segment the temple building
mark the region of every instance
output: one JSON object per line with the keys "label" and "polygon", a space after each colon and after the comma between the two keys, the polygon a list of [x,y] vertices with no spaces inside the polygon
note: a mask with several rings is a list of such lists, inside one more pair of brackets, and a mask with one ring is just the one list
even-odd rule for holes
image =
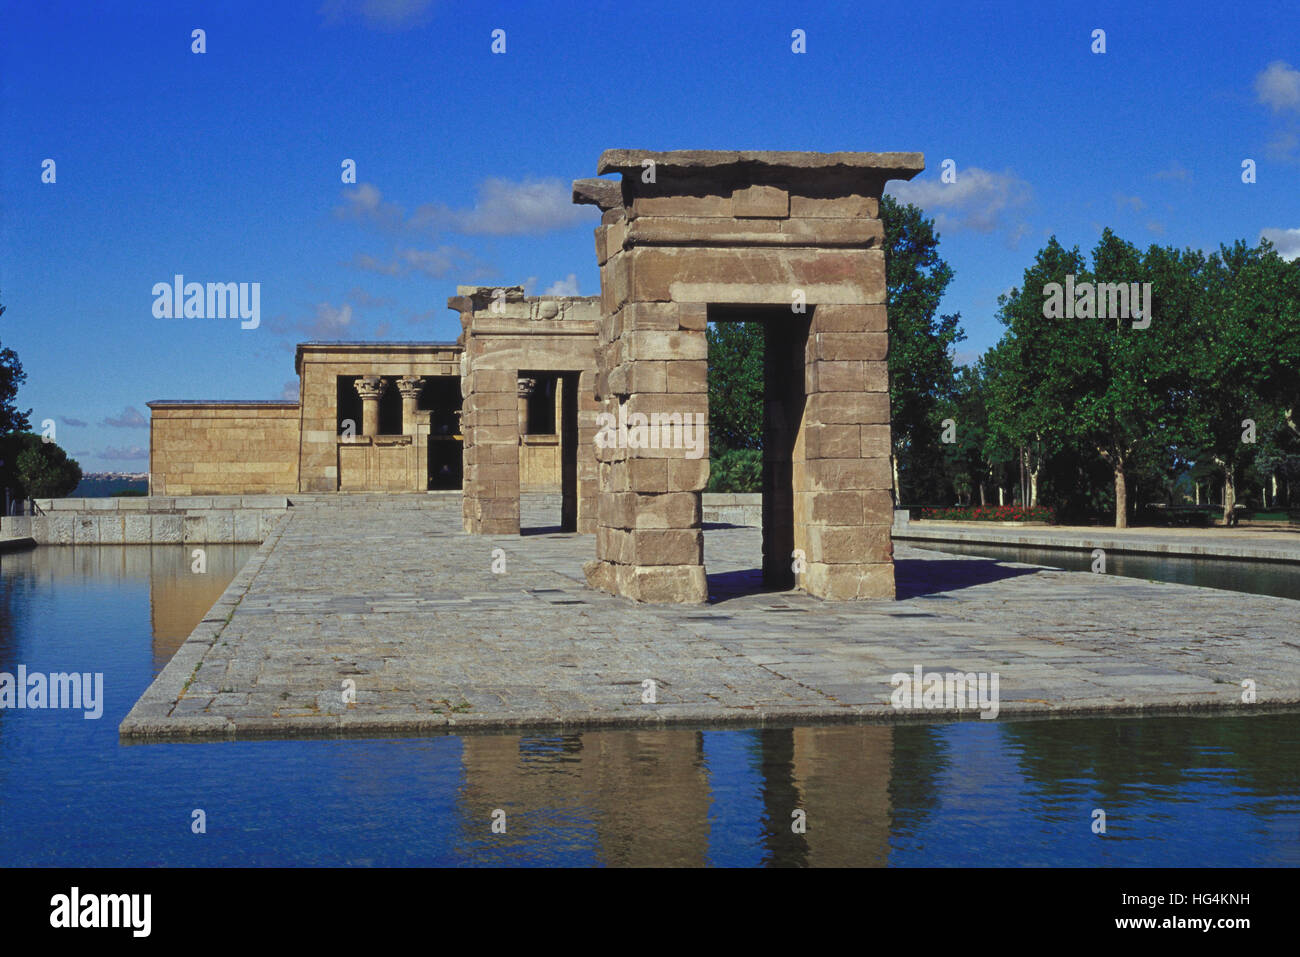
{"label": "temple building", "polygon": [[522,287],[461,286],[447,304],[460,315],[462,333],[456,342],[307,342],[297,346],[298,402],[151,401],[150,492],[156,495],[275,492],[414,492],[461,489],[464,530],[473,535],[519,534],[521,491],[559,491],[563,530],[595,533],[594,558],[583,569],[591,587],[642,601],[699,602],[707,599],[701,496],[708,481],[708,325],[752,322],[764,338],[762,573],[768,586],[798,588],[825,599],[893,598],[891,438],[884,235],[879,203],[887,181],[911,178],[925,167],[920,153],[608,150],[599,158],[596,177],[573,182],[573,201],[600,209],[594,245],[601,278],[601,297],[526,296]]}
{"label": "temple building", "polygon": [[[593,375],[599,298],[524,296],[522,287],[460,287],[449,305],[460,312],[465,331],[458,342],[304,342],[296,348],[299,400],[168,400],[151,402],[150,495],[195,495],[318,492],[461,490],[468,474],[490,513],[497,489],[511,493],[513,524],[490,521],[475,530],[518,530],[519,491],[560,491],[565,467],[576,468],[579,375]],[[471,421],[480,426],[481,444],[466,446],[462,425],[463,403],[473,381],[485,392],[468,403]],[[511,455],[505,456],[497,433],[511,435]],[[584,480],[594,483],[594,456],[590,456]],[[570,509],[576,529],[576,497]]]}

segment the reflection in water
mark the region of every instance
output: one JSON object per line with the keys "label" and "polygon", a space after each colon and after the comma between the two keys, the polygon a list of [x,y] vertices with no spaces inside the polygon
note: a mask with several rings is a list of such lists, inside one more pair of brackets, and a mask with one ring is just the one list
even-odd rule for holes
{"label": "reflection in water", "polygon": [[[1262,561],[1238,561],[1107,552],[1106,574],[1300,600],[1300,564]],[[907,543],[918,548],[1077,571],[1091,571],[1093,559],[1090,551],[949,542],[918,542]]]}
{"label": "reflection in water", "polygon": [[[160,545],[151,546],[43,547],[0,556],[0,589],[6,592],[19,587],[35,600],[34,589],[48,594],[70,590],[97,596],[122,592],[134,585],[148,585],[154,676],[162,669],[258,547],[253,544],[231,545],[209,544],[200,546]],[[195,549],[203,549],[204,572],[195,572]],[[0,599],[0,610],[14,603]]]}
{"label": "reflection in water", "polygon": [[[70,712],[0,711],[0,863],[39,865],[360,865],[721,866],[1106,865],[1227,866],[1300,864],[1300,716],[1114,719],[886,726],[451,735],[424,738],[120,745],[116,725],[254,548],[209,545],[207,577],[191,573],[189,547],[48,548],[0,557],[0,668],[105,672],[105,715],[95,722]],[[211,830],[201,841],[189,833],[190,812],[204,807]],[[1108,834],[1098,837],[1090,828],[1095,807],[1107,812]],[[506,832],[492,833],[492,811],[506,812]],[[797,809],[806,814],[806,830],[792,828]]]}

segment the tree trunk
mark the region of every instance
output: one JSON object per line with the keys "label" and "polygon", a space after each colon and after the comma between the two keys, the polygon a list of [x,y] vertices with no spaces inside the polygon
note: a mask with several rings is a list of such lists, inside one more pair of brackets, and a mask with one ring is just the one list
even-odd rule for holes
{"label": "tree trunk", "polygon": [[1115,528],[1128,528],[1127,501],[1127,486],[1125,474],[1122,466],[1117,464],[1113,467],[1114,473],[1115,495]]}
{"label": "tree trunk", "polygon": [[1195,504],[1199,506],[1201,504],[1200,495],[1200,487],[1199,482],[1194,483],[1195,491]]}
{"label": "tree trunk", "polygon": [[1225,527],[1235,524],[1235,491],[1233,471],[1230,466],[1224,466],[1223,514],[1223,523]]}
{"label": "tree trunk", "polygon": [[1004,487],[1000,485],[998,487],[998,494],[999,506],[1005,505]]}
{"label": "tree trunk", "polygon": [[986,485],[984,481],[979,481],[979,493],[981,506],[987,506],[986,489]]}
{"label": "tree trunk", "polygon": [[896,507],[901,506],[901,494],[899,478],[898,458],[895,453],[891,458],[892,477],[894,494],[894,502]]}

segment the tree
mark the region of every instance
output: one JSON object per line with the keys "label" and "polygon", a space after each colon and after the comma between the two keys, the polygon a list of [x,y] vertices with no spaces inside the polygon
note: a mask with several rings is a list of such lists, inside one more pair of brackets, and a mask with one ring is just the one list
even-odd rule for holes
{"label": "tree", "polygon": [[[1025,273],[1023,286],[1000,300],[999,319],[1008,326],[990,419],[1009,439],[1024,448],[1031,440],[1054,446],[1083,444],[1106,462],[1113,479],[1115,527],[1128,527],[1130,475],[1140,466],[1169,473],[1175,448],[1186,441],[1188,360],[1187,347],[1205,298],[1199,292],[1205,260],[1199,252],[1151,247],[1145,256],[1106,228],[1093,252],[1090,271],[1076,248],[1067,252],[1053,236]],[[1150,313],[1137,328],[1137,303],[1120,308],[1135,284],[1151,283]],[[1078,298],[1066,309],[1047,308],[1053,299],[1071,289]]]}
{"label": "tree", "polygon": [[940,301],[953,276],[953,270],[938,254],[939,237],[932,220],[925,218],[921,209],[911,204],[902,205],[886,194],[881,200],[880,215],[883,222],[889,337],[890,398],[895,496],[897,503],[915,497],[934,501],[944,495],[946,469],[940,437],[940,402],[952,393],[954,383],[953,346],[966,338],[959,325],[960,314],[938,315]]}
{"label": "tree", "polygon": [[[0,347],[0,435],[27,430],[30,426],[30,409],[25,412],[19,411],[15,403],[18,387],[25,381],[26,377],[17,355],[12,349]],[[0,304],[0,317],[5,313],[5,307]]]}
{"label": "tree", "polygon": [[708,381],[711,455],[715,458],[729,450],[762,448],[764,420],[764,336],[761,324],[754,322],[731,322],[710,323],[706,330],[709,354]]}
{"label": "tree", "polygon": [[1244,468],[1252,465],[1263,444],[1267,459],[1281,460],[1275,440],[1295,405],[1296,384],[1300,376],[1294,339],[1300,314],[1300,266],[1283,260],[1265,240],[1253,248],[1239,240],[1231,246],[1223,246],[1206,262],[1204,291],[1206,306],[1187,348],[1191,358],[1187,390],[1194,431],[1189,441],[1193,459],[1212,462],[1220,471],[1223,485],[1223,524],[1233,524],[1238,482]]}
{"label": "tree", "polygon": [[0,439],[0,454],[5,464],[0,469],[0,478],[6,486],[12,488],[18,498],[50,498],[67,496],[81,482],[82,472],[78,463],[72,459],[55,443],[43,441],[42,436],[28,432],[10,434]]}

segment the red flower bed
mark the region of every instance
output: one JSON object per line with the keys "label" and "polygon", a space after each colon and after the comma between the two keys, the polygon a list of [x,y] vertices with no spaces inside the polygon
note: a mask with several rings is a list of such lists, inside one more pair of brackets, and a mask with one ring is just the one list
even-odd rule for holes
{"label": "red flower bed", "polygon": [[1041,522],[1055,523],[1054,508],[1042,506],[1027,507],[1017,506],[978,506],[974,507],[927,508],[920,510],[920,519],[959,521]]}

